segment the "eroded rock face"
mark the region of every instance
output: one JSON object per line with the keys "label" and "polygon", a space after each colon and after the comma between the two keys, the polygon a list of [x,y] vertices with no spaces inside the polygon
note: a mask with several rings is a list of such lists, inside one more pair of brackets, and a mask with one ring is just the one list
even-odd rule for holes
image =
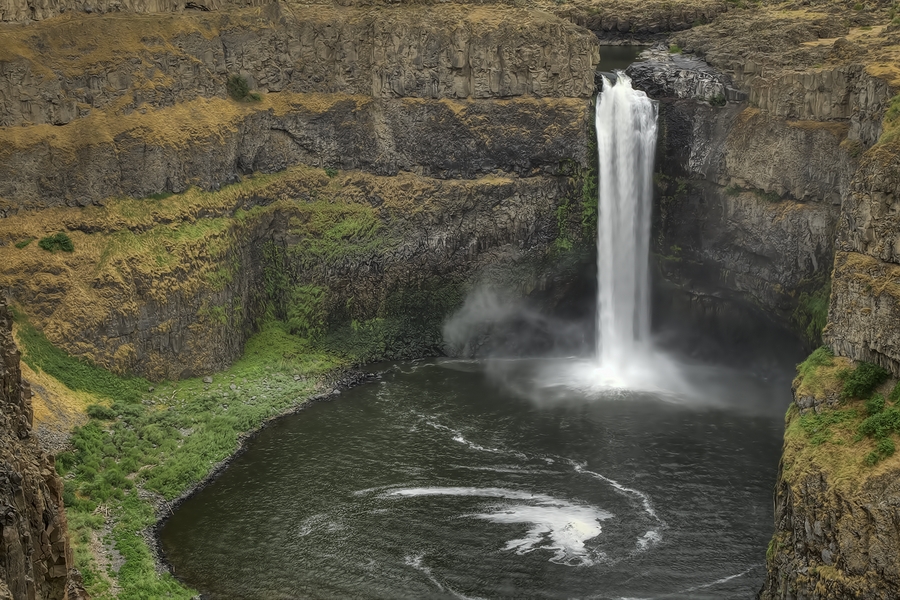
{"label": "eroded rock face", "polygon": [[900,375],[900,261],[900,149],[895,145],[868,152],[853,181],[842,212],[838,233],[829,319],[825,334],[826,342],[840,355],[877,363]]}
{"label": "eroded rock face", "polygon": [[763,600],[787,600],[839,598],[862,598],[868,600],[887,600],[900,596],[900,554],[895,522],[900,508],[900,477],[895,469],[866,479],[862,487],[850,493],[837,490],[826,471],[814,466],[798,478],[785,477],[786,466],[782,464],[776,489],[775,506],[776,529],[766,582],[759,597]]}
{"label": "eroded rock face", "polygon": [[73,569],[72,551],[68,541],[67,524],[62,501],[62,482],[54,468],[53,457],[42,452],[32,434],[31,390],[21,377],[19,366],[19,354],[11,334],[12,322],[4,301],[0,301],[0,598],[15,600],[73,600],[86,597],[80,589],[80,579]]}
{"label": "eroded rock face", "polygon": [[[589,97],[593,89],[593,68],[599,60],[596,40],[585,30],[546,13],[508,8],[449,5],[437,11],[416,6],[382,10],[322,6],[290,11],[273,4],[260,10],[182,15],[174,26],[171,17],[122,16],[113,21],[99,17],[78,17],[0,33],[0,43],[8,48],[0,58],[0,125],[65,124],[99,109],[111,109],[125,115],[140,107],[168,106],[200,97],[226,97],[226,81],[230,75],[243,75],[253,88],[262,92],[331,93],[359,94],[375,98],[505,98],[529,95],[540,97]],[[91,40],[113,36],[120,39],[116,52],[92,44]]]}
{"label": "eroded rock face", "polygon": [[268,3],[272,0],[204,0],[197,2],[178,0],[1,0],[0,5],[0,22],[19,22],[38,21],[58,16],[65,13],[100,13],[125,11],[139,13],[181,12],[188,8],[203,10],[218,10],[226,6],[260,6]]}
{"label": "eroded rock face", "polygon": [[[796,307],[798,294],[824,282],[831,265],[835,231],[842,195],[847,190],[857,162],[841,144],[848,132],[848,124],[785,120],[736,102],[717,107],[693,98],[679,99],[675,92],[661,99],[661,153],[657,164],[660,171],[656,245],[657,261],[664,275],[695,292],[756,306],[787,321]],[[643,69],[634,72],[638,86],[650,77]]]}
{"label": "eroded rock face", "polygon": [[[11,202],[5,211],[56,206],[86,206],[111,196],[143,197],[162,191],[179,193],[192,185],[211,190],[251,172],[275,172],[297,164],[348,169],[361,169],[386,176],[405,170],[437,178],[470,178],[498,171],[524,176],[557,173],[564,160],[587,161],[586,121],[589,108],[587,100],[571,98],[448,101],[382,100],[346,95],[315,96],[283,94],[274,102],[235,110],[230,101],[197,101],[166,111],[134,116],[110,127],[88,120],[71,125],[67,130],[43,136],[23,136],[17,128],[0,132],[8,141],[0,150],[0,196]],[[165,121],[173,135],[152,134],[161,121]]]}

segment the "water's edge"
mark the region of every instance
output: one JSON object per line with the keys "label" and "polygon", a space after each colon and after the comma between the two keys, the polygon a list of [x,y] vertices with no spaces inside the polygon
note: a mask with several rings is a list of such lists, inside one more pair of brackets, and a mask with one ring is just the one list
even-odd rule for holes
{"label": "water's edge", "polygon": [[[321,392],[310,396],[282,412],[268,418],[256,427],[239,435],[237,448],[228,456],[214,465],[205,477],[185,490],[174,500],[168,501],[157,494],[141,489],[140,494],[151,501],[154,505],[157,519],[153,526],[141,532],[156,565],[157,572],[161,574],[168,572],[185,586],[191,588],[190,584],[178,576],[173,565],[169,562],[162,549],[160,534],[163,528],[181,505],[212,483],[238,458],[246,451],[249,442],[253,441],[260,433],[278,421],[288,416],[302,412],[316,403],[338,400],[342,391],[379,380],[383,371],[369,372],[354,368],[347,368],[322,378],[321,383],[327,388],[332,388],[327,392]],[[202,592],[196,598],[203,598]]]}

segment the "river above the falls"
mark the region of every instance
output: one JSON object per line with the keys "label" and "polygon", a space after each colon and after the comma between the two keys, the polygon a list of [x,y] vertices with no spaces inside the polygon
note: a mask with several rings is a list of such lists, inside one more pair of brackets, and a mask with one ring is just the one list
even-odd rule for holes
{"label": "river above the falls", "polygon": [[[163,551],[180,579],[212,599],[347,598],[751,598],[763,580],[766,547],[772,533],[772,492],[781,442],[784,412],[790,400],[791,365],[761,377],[742,371],[694,364],[682,367],[691,391],[673,395],[616,391],[586,393],[561,388],[541,396],[520,391],[540,388],[540,382],[528,381],[553,361],[472,361],[443,359],[390,365],[379,381],[348,390],[331,402],[317,403],[264,429],[217,479],[181,505],[160,532]],[[518,378],[517,393],[498,382],[496,364],[505,377]]]}

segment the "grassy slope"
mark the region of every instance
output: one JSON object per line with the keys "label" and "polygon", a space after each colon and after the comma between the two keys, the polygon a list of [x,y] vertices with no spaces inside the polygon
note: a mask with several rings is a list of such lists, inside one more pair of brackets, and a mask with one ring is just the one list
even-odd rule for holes
{"label": "grassy slope", "polygon": [[[345,364],[340,358],[315,350],[303,340],[288,334],[278,322],[270,322],[248,342],[243,358],[226,371],[216,375],[210,385],[199,379],[153,385],[139,378],[124,378],[69,356],[54,347],[20,316],[18,327],[24,362],[38,374],[56,379],[70,390],[95,399],[88,411],[94,418],[73,433],[74,452],[59,454],[57,468],[65,477],[65,499],[76,555],[76,563],[93,598],[190,598],[194,594],[167,574],[160,576],[142,534],[156,522],[155,500],[172,500],[207,476],[213,467],[237,449],[241,435],[260,426],[268,419],[303,403],[315,391],[323,378]],[[104,533],[125,561],[117,572],[96,552],[96,541]]]}
{"label": "grassy slope", "polygon": [[799,484],[808,473],[821,473],[837,491],[851,495],[866,478],[900,467],[900,455],[895,453],[895,443],[900,437],[900,384],[888,377],[886,372],[868,363],[853,364],[845,358],[833,357],[827,348],[820,348],[798,367],[798,376],[794,383],[795,398],[813,397],[818,401],[828,402],[830,407],[822,405],[816,410],[809,410],[801,414],[796,404],[792,404],[787,413],[783,455],[784,477],[792,484]]}

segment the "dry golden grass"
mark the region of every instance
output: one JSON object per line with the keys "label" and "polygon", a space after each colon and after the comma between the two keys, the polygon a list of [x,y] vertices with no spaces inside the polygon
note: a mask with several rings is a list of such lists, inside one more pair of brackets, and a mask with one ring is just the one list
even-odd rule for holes
{"label": "dry golden grass", "polygon": [[797,129],[808,131],[826,131],[839,139],[844,139],[847,135],[849,131],[849,124],[841,122],[831,121],[792,120],[787,121],[788,126]]}

